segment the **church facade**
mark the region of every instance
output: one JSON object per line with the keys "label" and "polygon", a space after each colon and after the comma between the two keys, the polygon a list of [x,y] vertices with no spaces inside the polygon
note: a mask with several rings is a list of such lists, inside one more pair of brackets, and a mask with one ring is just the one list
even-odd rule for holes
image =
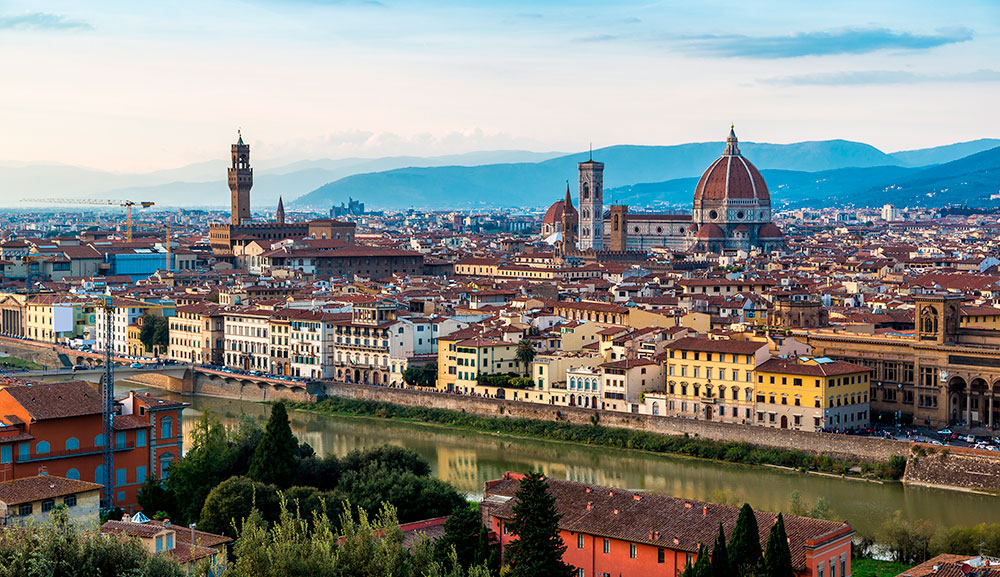
{"label": "church facade", "polygon": [[[704,171],[695,189],[692,214],[630,214],[627,205],[611,205],[606,211],[603,205],[603,163],[590,160],[578,164],[580,180],[579,197],[580,206],[576,244],[565,233],[566,219],[556,219],[565,212],[563,206],[572,206],[567,190],[567,198],[554,204],[546,214],[542,226],[543,238],[558,247],[563,254],[591,251],[644,252],[654,248],[665,248],[680,251],[720,253],[741,250],[781,251],[785,249],[784,235],[771,221],[771,202],[767,185],[757,168],[741,154],[732,126],[723,154]],[[557,228],[564,234],[553,236]]]}

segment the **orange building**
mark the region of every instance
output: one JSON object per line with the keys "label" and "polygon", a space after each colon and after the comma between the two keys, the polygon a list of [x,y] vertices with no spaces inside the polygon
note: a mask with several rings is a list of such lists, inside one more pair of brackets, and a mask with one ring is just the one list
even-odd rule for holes
{"label": "orange building", "polygon": [[[672,497],[553,479],[547,479],[549,491],[555,497],[561,537],[567,548],[563,561],[577,568],[577,577],[677,577],[689,561],[694,564],[700,543],[712,548],[721,521],[729,540],[738,518],[739,508]],[[850,575],[852,527],[845,523],[819,520],[788,515],[784,519],[794,568],[798,577],[829,577]],[[508,473],[501,479],[486,483],[480,509],[490,531],[499,538],[502,553],[514,537],[506,527],[513,518],[514,496],[524,475]],[[756,511],[756,519],[763,549],[777,516],[773,513]]]}
{"label": "orange building", "polygon": [[[81,381],[76,382],[12,385],[0,389],[0,481],[10,480],[47,474],[102,484],[106,484],[103,455],[106,441],[103,426],[101,394],[91,385]],[[181,412],[188,404],[151,396],[132,394],[116,401],[112,443],[114,472],[111,476],[111,505],[131,510],[136,506],[138,490],[149,477],[165,478],[171,463],[180,458],[182,453]]]}

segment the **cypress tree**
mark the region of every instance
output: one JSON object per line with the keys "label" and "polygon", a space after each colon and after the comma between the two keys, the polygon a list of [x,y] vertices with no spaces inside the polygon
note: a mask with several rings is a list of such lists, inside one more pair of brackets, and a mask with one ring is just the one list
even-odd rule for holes
{"label": "cypress tree", "polygon": [[523,478],[515,495],[516,502],[512,509],[515,518],[507,525],[511,532],[518,537],[508,547],[510,568],[509,577],[536,577],[541,575],[556,577],[573,577],[576,573],[575,568],[563,562],[562,558],[567,548],[559,534],[558,523],[561,517],[555,510],[555,498],[549,493],[547,484],[541,472],[531,472]]}
{"label": "cypress tree", "polygon": [[772,525],[763,561],[763,573],[771,577],[794,577],[794,573],[789,546],[782,516],[779,512],[775,523]]}
{"label": "cypress tree", "polygon": [[253,454],[248,475],[252,479],[259,482],[276,485],[281,488],[286,488],[290,486],[296,477],[297,469],[296,455],[298,443],[291,431],[286,408],[284,403],[280,402],[273,405],[270,417],[266,426],[265,431]]}
{"label": "cypress tree", "polygon": [[708,549],[704,544],[700,544],[696,560],[692,569],[692,577],[712,577],[712,567]]}
{"label": "cypress tree", "polygon": [[712,551],[711,561],[712,577],[732,577],[733,573],[732,567],[727,549],[723,526],[720,521],[719,528],[719,532]]}
{"label": "cypress tree", "polygon": [[755,515],[751,506],[745,502],[741,509],[727,548],[730,562],[735,574],[741,577],[748,577],[754,574],[762,558],[762,551],[760,543],[760,534]]}

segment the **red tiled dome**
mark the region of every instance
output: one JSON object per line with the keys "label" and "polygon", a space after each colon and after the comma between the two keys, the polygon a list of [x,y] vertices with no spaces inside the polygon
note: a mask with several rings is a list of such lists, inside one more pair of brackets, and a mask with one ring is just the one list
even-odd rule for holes
{"label": "red tiled dome", "polygon": [[565,212],[568,205],[568,211],[569,220],[574,223],[577,222],[578,213],[572,202],[570,191],[567,184],[566,196],[564,200],[558,201],[549,207],[543,219],[543,224],[554,225],[562,222],[564,212]]}
{"label": "red tiled dome", "polygon": [[783,238],[783,234],[779,228],[772,223],[765,223],[758,231],[758,238],[777,239]]}
{"label": "red tiled dome", "polygon": [[713,223],[708,223],[702,225],[699,229],[697,235],[697,239],[725,239],[726,236],[723,230],[717,225]]}
{"label": "red tiled dome", "polygon": [[755,199],[770,203],[770,196],[765,182],[757,168],[740,154],[735,133],[731,131],[724,154],[705,171],[697,184],[693,201],[697,207],[703,201],[722,201],[728,198],[737,199]]}
{"label": "red tiled dome", "polygon": [[550,206],[545,215],[543,221],[544,224],[555,224],[561,222],[564,209],[564,203],[560,200]]}

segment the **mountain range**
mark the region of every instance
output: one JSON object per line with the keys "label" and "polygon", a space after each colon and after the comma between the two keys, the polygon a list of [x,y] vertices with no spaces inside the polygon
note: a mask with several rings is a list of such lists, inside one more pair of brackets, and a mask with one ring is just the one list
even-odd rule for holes
{"label": "mountain range", "polygon": [[[576,163],[587,159],[591,153],[539,153],[524,151],[485,151],[451,156],[320,159],[270,165],[257,161],[252,199],[255,207],[273,207],[281,194],[290,208],[324,209],[355,197],[372,209],[525,207],[546,205],[563,197],[568,180],[575,195]],[[1000,139],[983,139],[931,148],[888,153],[864,143],[840,140],[776,144],[740,142],[741,152],[763,172],[776,206],[825,205],[834,202],[875,205],[890,202],[905,205],[990,204],[990,196],[1000,191]],[[226,207],[229,197],[224,174],[229,161],[221,159],[146,174],[120,174],[62,165],[0,165],[0,205],[21,206],[19,199],[49,197],[154,200],[158,206]],[[699,174],[722,152],[723,143],[713,142],[662,146],[621,145],[593,150],[593,158],[605,163],[605,201],[650,206],[681,206],[689,203]]]}

